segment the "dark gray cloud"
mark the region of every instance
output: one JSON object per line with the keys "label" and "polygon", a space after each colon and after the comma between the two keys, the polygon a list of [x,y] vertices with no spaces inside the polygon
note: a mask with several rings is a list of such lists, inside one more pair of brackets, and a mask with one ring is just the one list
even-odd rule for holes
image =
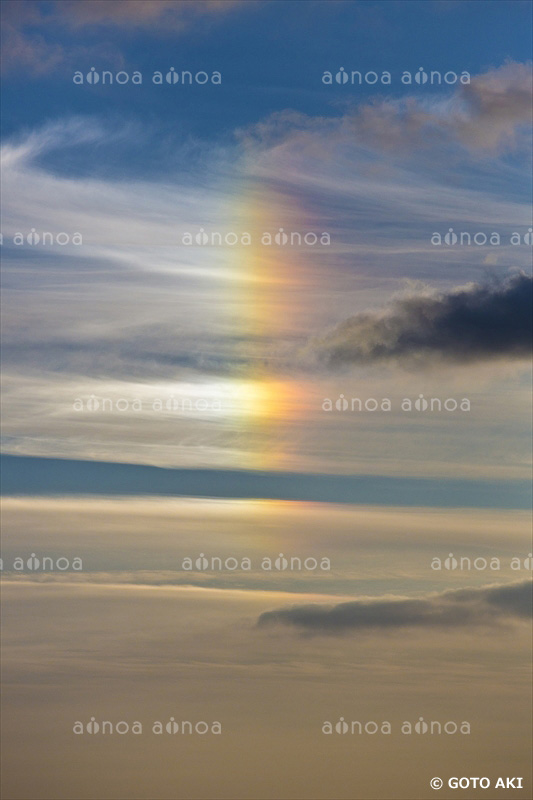
{"label": "dark gray cloud", "polygon": [[319,357],[331,366],[335,366],[391,360],[421,362],[437,358],[459,363],[464,363],[501,358],[526,358],[531,353],[532,339],[532,277],[518,273],[504,281],[456,289],[449,293],[412,295],[395,301],[390,308],[382,312],[361,313],[343,322],[316,344]]}
{"label": "dark gray cloud", "polygon": [[309,633],[322,634],[339,634],[367,630],[401,629],[407,627],[421,627],[437,629],[479,625],[492,625],[502,621],[532,617],[533,582],[526,581],[521,583],[504,586],[450,591],[434,596],[413,599],[359,600],[329,606],[314,604],[294,606],[263,613],[258,620],[259,627],[276,624],[295,626]]}

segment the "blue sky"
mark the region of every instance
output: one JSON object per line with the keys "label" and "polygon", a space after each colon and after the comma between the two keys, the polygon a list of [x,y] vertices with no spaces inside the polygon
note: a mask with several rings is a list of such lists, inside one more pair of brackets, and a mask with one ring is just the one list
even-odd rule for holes
{"label": "blue sky", "polygon": [[[531,7],[527,1],[439,2],[308,2],[303,17],[299,0],[265,3],[250,1],[208,13],[186,9],[182,32],[156,23],[152,25],[66,24],[61,15],[54,17],[54,3],[40,2],[40,16],[53,18],[53,23],[20,25],[26,37],[38,36],[48,45],[41,56],[21,71],[20,65],[8,72],[3,85],[2,131],[4,135],[19,132],[23,126],[35,126],[62,114],[115,115],[151,123],[179,137],[196,136],[212,141],[231,139],[236,128],[254,123],[279,109],[290,108],[310,115],[335,114],[337,109],[375,95],[375,88],[366,84],[351,92],[349,87],[324,86],[321,81],[324,70],[350,69],[382,73],[385,69],[398,76],[385,91],[395,97],[405,91],[399,79],[404,70],[414,73],[422,66],[427,70],[482,72],[507,60],[526,61],[531,57],[530,27]],[[153,72],[171,68],[222,72],[222,85],[217,90],[205,86],[200,102],[197,93],[182,87],[161,86],[156,93],[150,83]],[[88,73],[91,67],[143,72],[144,86],[122,86],[119,93],[110,87],[87,87],[82,91],[71,83],[76,69]],[[55,69],[45,69],[47,52],[59,47],[64,55]],[[8,21],[20,3],[3,2],[4,16]]]}
{"label": "blue sky", "polygon": [[527,510],[530,506],[530,485],[528,481],[518,482],[433,480],[420,478],[381,478],[374,476],[340,476],[248,471],[212,470],[172,470],[128,464],[19,457],[6,455],[2,457],[3,491],[9,496],[30,495],[94,495],[193,496],[197,497],[296,500],[400,507],[404,506],[452,508],[494,508]]}

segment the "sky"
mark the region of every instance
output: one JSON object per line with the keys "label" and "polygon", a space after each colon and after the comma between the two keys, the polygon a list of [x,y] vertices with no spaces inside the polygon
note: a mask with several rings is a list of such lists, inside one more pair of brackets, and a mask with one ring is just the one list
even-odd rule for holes
{"label": "sky", "polygon": [[[502,797],[497,778],[523,776],[515,797],[531,796],[530,744],[531,438],[532,138],[532,3],[519,0],[1,0],[2,457],[4,521],[2,542],[3,794],[6,798],[269,798],[389,800],[432,797],[431,778],[443,777],[442,798],[457,795],[448,778],[485,774],[493,783],[483,797]],[[162,737],[151,734],[74,734],[76,720],[160,720],[222,720],[223,735]],[[325,735],[323,724],[344,720],[390,720],[393,734]],[[470,722],[470,734],[403,736],[400,724],[424,720]],[[235,570],[203,560],[235,558]]]}

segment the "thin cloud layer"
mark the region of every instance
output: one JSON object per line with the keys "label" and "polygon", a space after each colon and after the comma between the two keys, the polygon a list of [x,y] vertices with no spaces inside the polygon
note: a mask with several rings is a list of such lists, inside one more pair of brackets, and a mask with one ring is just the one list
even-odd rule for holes
{"label": "thin cloud layer", "polygon": [[532,123],[533,82],[531,64],[508,61],[500,66],[470,77],[470,82],[448,87],[451,91],[441,97],[417,97],[409,84],[405,85],[405,93],[403,97],[384,96],[387,85],[381,86],[373,100],[354,106],[341,116],[312,116],[292,110],[276,111],[267,118],[238,132],[240,138],[249,147],[270,147],[293,141],[312,153],[323,152],[329,154],[333,141],[343,146],[355,144],[372,150],[404,155],[422,150],[431,151],[458,145],[472,155],[500,154],[518,149],[530,150],[530,140],[526,135]]}
{"label": "thin cloud layer", "polygon": [[122,60],[114,47],[94,43],[88,47],[74,42],[59,41],[62,34],[80,34],[84,29],[111,32],[119,30],[150,30],[159,34],[181,33],[189,28],[198,19],[210,14],[222,14],[241,4],[241,0],[204,0],[200,3],[193,0],[90,0],[61,0],[46,4],[32,0],[5,0],[2,4],[2,68],[4,72],[17,69],[21,69],[33,75],[47,74],[70,62],[73,56],[103,56],[115,62]]}
{"label": "thin cloud layer", "polygon": [[520,273],[501,282],[484,285],[476,284],[447,293],[414,295],[395,301],[390,309],[380,312],[361,313],[344,321],[316,345],[320,358],[332,367],[394,360],[422,361],[436,358],[457,363],[467,363],[503,358],[527,358],[531,351],[532,311],[532,278]]}
{"label": "thin cloud layer", "polygon": [[234,6],[239,4],[240,0],[205,0],[201,3],[184,0],[115,0],[111,3],[106,0],[85,0],[82,4],[76,0],[63,0],[55,5],[56,11],[66,24],[75,28],[94,25],[114,25],[128,27],[148,27],[157,26],[164,30],[169,24],[173,30],[184,27],[189,16],[211,12],[223,12]]}
{"label": "thin cloud layer", "polygon": [[466,626],[493,625],[518,619],[526,619],[531,616],[533,582],[527,581],[505,586],[451,591],[421,599],[358,600],[333,606],[301,605],[263,613],[258,620],[259,628],[276,624],[294,626],[310,633],[321,634],[339,634],[359,631],[410,628],[454,628]]}
{"label": "thin cloud layer", "polygon": [[499,67],[472,77],[471,82],[459,85],[449,100],[431,105],[412,96],[400,101],[389,99],[363,106],[347,119],[348,128],[352,129],[357,138],[370,146],[404,150],[455,141],[471,150],[491,153],[515,149],[519,145],[521,128],[532,124],[532,79],[531,64],[508,62]]}
{"label": "thin cloud layer", "polygon": [[533,109],[532,102],[533,75],[530,64],[523,64],[508,62],[499,68],[493,69],[474,77],[471,84],[464,86],[462,90],[468,109],[467,119],[462,122],[459,116],[456,120],[458,135],[467,146],[473,145],[481,149],[493,151],[503,147],[515,148],[517,142],[518,128],[522,125],[531,125]]}

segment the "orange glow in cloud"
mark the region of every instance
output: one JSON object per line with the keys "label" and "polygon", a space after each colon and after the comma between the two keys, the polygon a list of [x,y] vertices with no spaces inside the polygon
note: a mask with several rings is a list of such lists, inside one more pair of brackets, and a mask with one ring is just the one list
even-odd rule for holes
{"label": "orange glow in cloud", "polygon": [[[304,388],[298,378],[286,378],[281,370],[277,370],[274,343],[284,338],[289,339],[297,327],[297,321],[306,311],[301,290],[305,283],[305,270],[297,247],[281,246],[274,239],[280,230],[305,230],[301,223],[297,228],[291,228],[295,223],[286,219],[287,213],[286,206],[275,193],[262,190],[260,197],[252,189],[248,203],[243,203],[241,215],[243,230],[251,232],[252,245],[241,247],[238,258],[239,271],[242,276],[239,303],[245,335],[251,339],[254,360],[242,385],[242,405],[246,409],[242,425],[254,442],[253,466],[261,468],[276,468],[284,464],[284,428],[298,420],[305,408]],[[263,237],[266,232],[272,236],[272,244],[264,244]],[[298,214],[298,209],[292,207],[290,215],[293,221]],[[254,449],[259,443],[259,453]]]}

